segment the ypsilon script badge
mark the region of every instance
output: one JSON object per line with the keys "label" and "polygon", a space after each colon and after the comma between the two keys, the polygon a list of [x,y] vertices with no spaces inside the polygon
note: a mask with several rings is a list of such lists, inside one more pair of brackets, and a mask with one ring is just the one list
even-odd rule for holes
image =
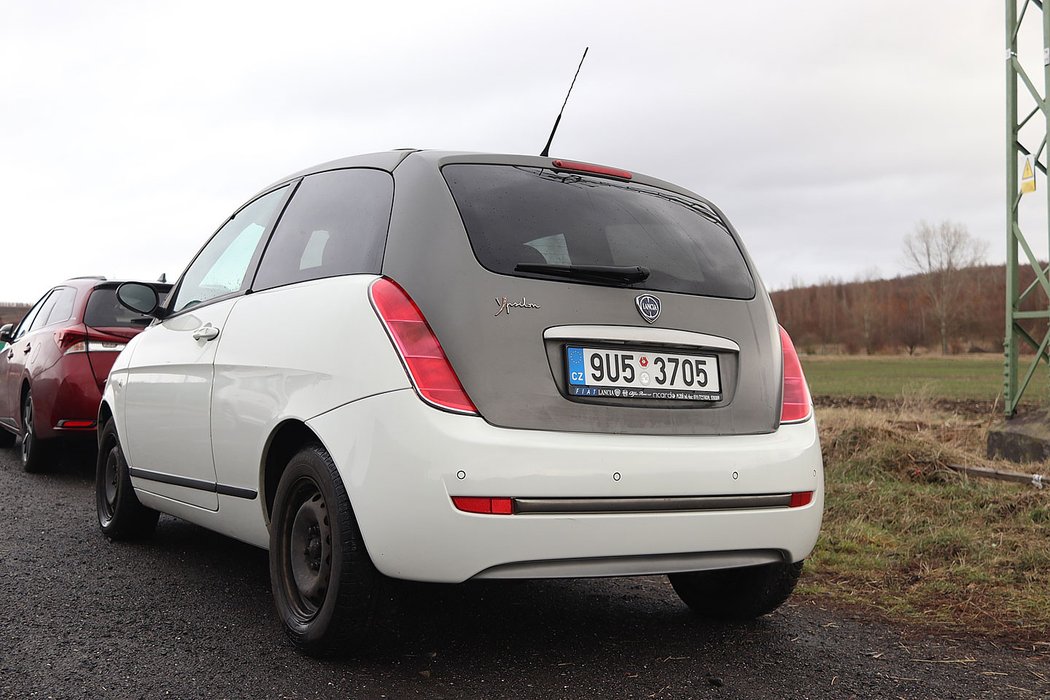
{"label": "ypsilon script badge", "polygon": [[510,315],[510,309],[514,308],[523,309],[541,309],[540,305],[529,302],[523,295],[521,302],[509,301],[507,297],[495,298],[495,303],[500,307],[494,316],[499,316],[502,314]]}
{"label": "ypsilon script badge", "polygon": [[661,312],[661,303],[659,299],[651,294],[644,294],[636,297],[636,305],[640,314],[645,321],[651,324],[657,320]]}

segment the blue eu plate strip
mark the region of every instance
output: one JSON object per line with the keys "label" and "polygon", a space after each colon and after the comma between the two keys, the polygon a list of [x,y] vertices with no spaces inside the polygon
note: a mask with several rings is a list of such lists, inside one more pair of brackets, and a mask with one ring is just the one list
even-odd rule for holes
{"label": "blue eu plate strip", "polygon": [[567,347],[567,355],[569,375],[569,384],[576,385],[582,386],[586,385],[584,359],[583,349],[576,347]]}

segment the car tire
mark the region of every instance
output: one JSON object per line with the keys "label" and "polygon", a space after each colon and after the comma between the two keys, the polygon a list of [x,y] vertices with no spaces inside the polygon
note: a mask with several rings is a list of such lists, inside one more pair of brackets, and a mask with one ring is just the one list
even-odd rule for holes
{"label": "car tire", "polygon": [[697,614],[706,618],[729,621],[751,620],[774,611],[788,599],[795,588],[803,567],[803,562],[793,563],[779,563],[719,570],[671,574],[667,577],[678,596]]}
{"label": "car tire", "polygon": [[36,434],[34,423],[35,414],[32,391],[27,391],[23,399],[21,407],[22,411],[22,429],[20,451],[21,462],[25,472],[32,473],[43,473],[49,468],[49,441],[39,439]]}
{"label": "car tire", "polygon": [[102,533],[112,540],[131,540],[148,538],[154,533],[160,513],[142,505],[135,494],[130,479],[127,463],[122,451],[114,423],[110,419],[102,430],[97,457],[95,487],[97,516]]}
{"label": "car tire", "polygon": [[332,459],[321,446],[311,445],[298,452],[289,462],[281,477],[275,496],[270,532],[270,572],[273,597],[286,634],[294,646],[306,654],[322,657],[359,648],[371,634],[382,578],[368,555],[347,493]]}

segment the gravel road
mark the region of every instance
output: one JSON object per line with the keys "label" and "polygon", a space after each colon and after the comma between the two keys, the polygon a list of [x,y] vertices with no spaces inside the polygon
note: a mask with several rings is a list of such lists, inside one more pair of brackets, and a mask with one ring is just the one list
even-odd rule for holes
{"label": "gravel road", "polygon": [[662,578],[476,583],[447,587],[391,582],[392,599],[373,649],[353,657],[323,662],[300,656],[286,643],[273,614],[264,552],[165,516],[153,541],[140,544],[109,543],[94,522],[92,467],[70,458],[49,476],[23,474],[12,450],[0,450],[0,693],[0,697],[111,698],[588,698],[1050,698],[1050,647],[973,640],[955,640],[875,623],[809,604],[791,605],[760,621],[744,625],[704,625],[691,616]]}

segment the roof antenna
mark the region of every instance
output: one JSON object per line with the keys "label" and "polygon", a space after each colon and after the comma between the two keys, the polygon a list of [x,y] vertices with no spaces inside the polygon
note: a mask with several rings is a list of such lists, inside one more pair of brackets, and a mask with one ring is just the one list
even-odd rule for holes
{"label": "roof antenna", "polygon": [[589,47],[585,47],[581,60],[566,96],[561,109],[558,114],[548,141],[540,154],[541,157],[549,157],[549,150],[558,127],[565,107],[572,89],[574,85],[587,54]]}

